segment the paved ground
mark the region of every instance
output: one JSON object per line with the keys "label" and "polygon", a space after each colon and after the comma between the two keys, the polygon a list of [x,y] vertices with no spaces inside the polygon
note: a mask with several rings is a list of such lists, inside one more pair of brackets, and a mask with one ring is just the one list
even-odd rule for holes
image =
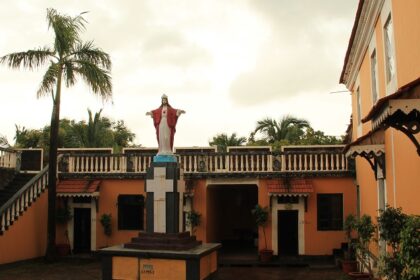
{"label": "paved ground", "polygon": [[[53,280],[57,279],[64,280],[97,280],[101,279],[101,272],[99,260],[91,259],[65,259],[53,264],[47,264],[40,260],[31,261],[10,265],[0,266],[0,280]],[[256,280],[293,280],[297,279],[312,280],[344,280],[348,278],[337,268],[327,267],[309,268],[311,267],[221,267],[218,272],[217,279],[222,280],[238,279],[245,280],[249,279]]]}

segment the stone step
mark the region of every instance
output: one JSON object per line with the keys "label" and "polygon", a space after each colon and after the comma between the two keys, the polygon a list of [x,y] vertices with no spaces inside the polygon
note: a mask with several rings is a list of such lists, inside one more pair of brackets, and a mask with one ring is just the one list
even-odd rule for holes
{"label": "stone step", "polygon": [[186,250],[191,249],[201,244],[201,241],[197,241],[195,236],[191,236],[190,232],[174,233],[154,233],[140,232],[138,237],[132,238],[131,242],[124,244],[124,248],[141,249],[169,250]]}
{"label": "stone step", "polygon": [[188,250],[196,247],[200,245],[201,245],[201,241],[196,241],[189,243],[185,244],[177,243],[128,243],[124,244],[125,249],[126,248],[134,249],[149,250]]}

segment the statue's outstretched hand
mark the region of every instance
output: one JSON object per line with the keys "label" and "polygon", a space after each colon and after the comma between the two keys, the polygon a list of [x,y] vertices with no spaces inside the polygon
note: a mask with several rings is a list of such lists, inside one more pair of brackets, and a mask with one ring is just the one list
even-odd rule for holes
{"label": "statue's outstretched hand", "polygon": [[153,114],[150,112],[146,112],[146,116],[147,115],[151,116]]}

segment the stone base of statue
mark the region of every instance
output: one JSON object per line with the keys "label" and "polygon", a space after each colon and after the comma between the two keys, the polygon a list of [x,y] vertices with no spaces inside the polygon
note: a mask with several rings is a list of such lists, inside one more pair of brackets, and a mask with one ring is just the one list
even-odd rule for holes
{"label": "stone base of statue", "polygon": [[177,160],[176,157],[173,155],[157,155],[153,157],[153,161],[154,163],[157,162],[175,162],[176,164]]}
{"label": "stone base of statue", "polygon": [[180,250],[176,251],[172,250],[136,249],[126,248],[120,245],[103,249],[100,251],[102,266],[102,279],[110,280],[113,279],[154,279],[158,280],[166,279],[168,280],[172,279],[183,280],[210,279],[214,278],[217,272],[217,251],[220,247],[220,244],[203,244],[188,250]]}
{"label": "stone base of statue", "polygon": [[100,250],[102,262],[102,271],[103,279],[210,279],[217,271],[217,250],[222,246],[218,244],[203,244],[188,232],[182,232],[183,200],[185,185],[178,163],[172,159],[165,161],[163,156],[156,156],[147,171],[145,188],[146,194],[146,231],[141,233],[129,242],[122,245],[111,247]]}
{"label": "stone base of statue", "polygon": [[165,233],[177,233],[182,230],[181,225],[183,211],[182,207],[183,203],[183,195],[185,191],[185,184],[183,178],[181,176],[180,168],[177,162],[152,162],[150,167],[147,169],[145,189],[146,193],[146,231],[150,233],[154,232]]}

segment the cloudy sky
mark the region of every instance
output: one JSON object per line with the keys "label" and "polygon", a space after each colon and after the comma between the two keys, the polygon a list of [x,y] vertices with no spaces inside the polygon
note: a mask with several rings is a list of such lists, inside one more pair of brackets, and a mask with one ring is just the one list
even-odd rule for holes
{"label": "cloudy sky", "polygon": [[[151,119],[144,113],[159,106],[161,94],[166,93],[172,106],[187,111],[178,121],[175,146],[206,146],[211,138],[218,133],[236,133],[240,136],[247,136],[255,127],[256,121],[266,117],[278,119],[285,114],[307,119],[314,128],[332,135],[344,135],[351,111],[349,93],[329,94],[346,88],[338,82],[357,6],[357,0],[125,0],[57,0],[53,1],[39,0],[16,1],[0,0],[1,6],[6,8],[0,10],[0,56],[10,53],[52,44],[53,35],[46,22],[46,9],[52,7],[65,14],[74,15],[86,11],[87,29],[82,36],[84,40],[94,40],[95,44],[110,54],[112,61],[113,101],[105,103],[93,95],[81,80],[75,87],[63,89],[61,117],[78,120],[87,119],[87,108],[95,112],[103,108],[102,114],[114,120],[123,119],[136,136],[135,143],[145,146],[156,146],[155,134]],[[52,98],[36,99],[36,92],[46,68],[41,68],[34,71],[10,69],[0,64],[0,135],[5,135],[12,144],[15,131],[15,124],[29,128],[40,128],[50,123]]]}

